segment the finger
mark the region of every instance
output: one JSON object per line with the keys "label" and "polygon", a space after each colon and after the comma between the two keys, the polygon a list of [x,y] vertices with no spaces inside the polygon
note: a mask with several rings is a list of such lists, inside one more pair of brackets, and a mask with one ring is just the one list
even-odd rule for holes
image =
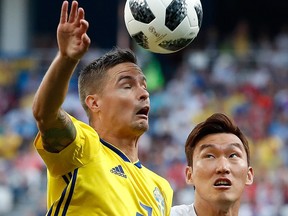
{"label": "finger", "polygon": [[82,35],[81,34],[81,39],[85,47],[87,47],[87,50],[89,46],[91,42],[91,41],[88,35],[87,36],[87,31],[89,27],[89,25],[88,21],[87,21],[83,19],[81,20],[80,21],[80,29],[79,33],[80,31]]}
{"label": "finger", "polygon": [[84,20],[85,14],[84,9],[83,8],[79,8],[78,10],[78,14],[77,21],[80,22],[83,18]]}
{"label": "finger", "polygon": [[67,21],[68,13],[68,1],[63,1],[61,10],[60,19],[60,23],[62,24],[66,22]]}
{"label": "finger", "polygon": [[80,22],[80,32],[86,32],[89,27],[89,24],[87,20],[81,19]]}
{"label": "finger", "polygon": [[72,4],[70,13],[68,21],[69,23],[73,23],[75,20],[77,16],[78,7],[78,3],[77,1],[73,1]]}

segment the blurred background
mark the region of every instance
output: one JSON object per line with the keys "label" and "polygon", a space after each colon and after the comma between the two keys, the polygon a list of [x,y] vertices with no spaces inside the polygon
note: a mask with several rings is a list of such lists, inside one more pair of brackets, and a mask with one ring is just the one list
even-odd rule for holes
{"label": "blurred background", "polygon": [[[136,52],[143,70],[147,77],[151,96],[150,131],[140,139],[140,159],[143,164],[169,180],[175,192],[173,204],[190,204],[193,200],[193,189],[186,186],[184,175],[186,160],[184,152],[184,145],[187,135],[196,124],[214,112],[224,112],[234,119],[250,140],[252,165],[255,171],[255,180],[253,185],[247,188],[243,197],[240,216],[288,216],[288,27],[288,0],[252,0],[202,0],[204,14],[203,25],[197,38],[185,49],[174,54],[164,55],[152,54],[140,48],[130,40],[123,21],[124,0],[87,1],[79,0],[79,4],[86,10],[86,17],[90,24],[89,35],[92,41],[91,50],[81,62],[77,70],[115,45],[122,47],[129,47]],[[31,109],[32,99],[41,80],[57,51],[56,32],[62,1],[12,0],[0,0],[0,99],[0,173],[0,216],[45,216],[46,194],[46,173],[45,166],[33,147],[33,140],[37,132]],[[87,119],[78,100],[76,72],[71,81],[69,93],[63,106],[71,114],[86,122]]]}

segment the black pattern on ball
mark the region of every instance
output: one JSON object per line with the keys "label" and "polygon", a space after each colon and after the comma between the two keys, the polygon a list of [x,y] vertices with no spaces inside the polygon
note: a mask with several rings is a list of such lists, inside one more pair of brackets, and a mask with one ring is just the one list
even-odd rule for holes
{"label": "black pattern on ball", "polygon": [[162,41],[159,45],[159,46],[167,50],[173,51],[177,51],[183,48],[189,44],[194,38],[186,39],[188,38],[181,38],[176,40]]}
{"label": "black pattern on ball", "polygon": [[148,5],[146,1],[147,0],[129,0],[129,6],[132,14],[135,20],[148,24],[149,23],[153,20],[155,19],[155,17]]}
{"label": "black pattern on ball", "polygon": [[137,44],[141,46],[145,49],[149,49],[148,40],[148,39],[143,32],[138,32],[138,33],[131,36],[135,41]]}
{"label": "black pattern on ball", "polygon": [[197,15],[198,21],[198,27],[200,28],[202,26],[203,14],[202,6],[200,4],[196,4],[194,7]]}
{"label": "black pattern on ball", "polygon": [[173,0],[169,5],[166,10],[165,25],[172,31],[174,31],[178,25],[182,22],[187,15],[187,13],[186,0]]}

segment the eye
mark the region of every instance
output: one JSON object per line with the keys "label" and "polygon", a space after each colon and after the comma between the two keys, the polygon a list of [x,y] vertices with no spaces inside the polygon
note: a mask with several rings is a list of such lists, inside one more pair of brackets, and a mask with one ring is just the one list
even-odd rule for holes
{"label": "eye", "polygon": [[210,154],[206,154],[205,157],[206,158],[215,158],[214,155]]}
{"label": "eye", "polygon": [[131,89],[132,87],[132,85],[130,84],[126,84],[122,87],[124,87],[124,89]]}
{"label": "eye", "polygon": [[146,82],[142,82],[144,83],[140,83],[140,85],[143,89],[147,91],[147,86]]}
{"label": "eye", "polygon": [[236,158],[240,156],[236,153],[232,153],[232,155],[231,153],[229,157],[232,158]]}

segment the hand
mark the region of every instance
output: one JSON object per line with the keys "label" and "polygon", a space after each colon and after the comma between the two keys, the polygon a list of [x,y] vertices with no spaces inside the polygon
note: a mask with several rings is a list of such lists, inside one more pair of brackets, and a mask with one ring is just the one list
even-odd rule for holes
{"label": "hand", "polygon": [[80,60],[82,56],[86,53],[90,45],[90,39],[87,34],[87,29],[88,31],[89,24],[84,18],[84,12],[83,8],[78,8],[78,2],[73,0],[71,7],[70,13],[68,17],[68,1],[64,1],[62,5],[60,20],[57,30],[57,38],[60,55],[76,60]]}

